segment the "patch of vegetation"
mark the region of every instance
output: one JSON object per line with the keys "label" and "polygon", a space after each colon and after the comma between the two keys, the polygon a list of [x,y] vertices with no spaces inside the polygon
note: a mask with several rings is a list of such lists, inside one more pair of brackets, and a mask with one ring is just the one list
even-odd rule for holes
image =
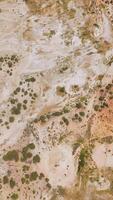
{"label": "patch of vegetation", "polygon": [[108,60],[107,65],[111,66],[111,65],[113,62],[113,56]]}
{"label": "patch of vegetation", "polygon": [[22,102],[25,104],[27,104],[27,100],[26,99]]}
{"label": "patch of vegetation", "polygon": [[62,35],[66,46],[70,46],[68,45],[72,44],[72,39],[74,34],[74,30],[67,30],[62,34],[64,35]]}
{"label": "patch of vegetation", "polygon": [[65,87],[64,86],[60,87],[62,86],[57,86],[56,90],[57,94],[57,95],[62,96],[64,96],[66,93]]}
{"label": "patch of vegetation", "polygon": [[40,173],[39,177],[40,181],[43,177],[44,179],[44,174],[42,173]]}
{"label": "patch of vegetation", "polygon": [[37,180],[38,176],[37,172],[35,171],[31,173],[30,176],[30,181],[34,181]]}
{"label": "patch of vegetation", "polygon": [[28,148],[32,150],[35,149],[35,144],[33,143],[31,143],[27,145]]}
{"label": "patch of vegetation", "polygon": [[66,193],[65,188],[61,187],[63,186],[58,186],[58,193],[60,196],[64,196]]}
{"label": "patch of vegetation", "polygon": [[45,115],[41,115],[40,117],[40,121],[43,123],[47,122],[46,121],[46,116]]}
{"label": "patch of vegetation", "polygon": [[79,87],[78,85],[72,85],[72,89],[74,92],[78,92],[80,88]]}
{"label": "patch of vegetation", "polygon": [[27,106],[25,105],[23,105],[23,109],[26,110],[27,108]]}
{"label": "patch of vegetation", "polygon": [[99,105],[95,105],[94,108],[95,111],[99,111]]}
{"label": "patch of vegetation", "polygon": [[38,154],[34,156],[33,159],[33,163],[37,163],[40,162],[40,156]]}
{"label": "patch of vegetation", "polygon": [[59,116],[63,114],[61,111],[57,111],[57,112],[52,113],[52,116]]}
{"label": "patch of vegetation", "polygon": [[81,27],[80,32],[81,30],[81,36],[80,36],[82,40],[83,43],[85,40],[92,40],[91,34],[87,27]]}
{"label": "patch of vegetation", "polygon": [[11,104],[15,104],[17,101],[17,99],[12,99],[10,100]]}
{"label": "patch of vegetation", "polygon": [[50,189],[51,189],[51,185],[52,184],[48,183],[45,185]]}
{"label": "patch of vegetation", "polygon": [[63,116],[62,119],[64,123],[65,123],[68,127],[69,123],[68,119]]}
{"label": "patch of vegetation", "polygon": [[82,104],[83,103],[80,102],[76,103],[76,108],[80,109],[81,107],[82,109]]}
{"label": "patch of vegetation", "polygon": [[8,176],[4,176],[3,179],[3,184],[7,184],[9,181]]}
{"label": "patch of vegetation", "polygon": [[[105,54],[107,50],[108,51],[111,47],[110,47],[110,44],[105,42],[105,41],[102,40],[99,40],[94,42],[94,45],[97,50],[98,53]],[[109,62],[108,62],[109,63]],[[109,64],[110,65],[110,64]]]}
{"label": "patch of vegetation", "polygon": [[83,148],[80,153],[79,160],[78,168],[78,172],[82,171],[80,170],[83,169],[86,163],[87,157],[88,159],[89,154],[88,150],[85,148]]}
{"label": "patch of vegetation", "polygon": [[29,166],[25,165],[23,167],[23,171],[25,172],[29,170]]}
{"label": "patch of vegetation", "polygon": [[[78,115],[78,113],[75,113],[74,117],[72,119],[73,121],[76,120],[79,122],[82,122],[82,117],[84,116]],[[79,113],[79,114],[80,114],[81,113]]]}
{"label": "patch of vegetation", "polygon": [[10,180],[10,186],[12,190],[14,188],[16,184],[14,179],[12,177]]}
{"label": "patch of vegetation", "polygon": [[85,116],[85,113],[83,112],[79,112],[79,115],[83,117]]}
{"label": "patch of vegetation", "polygon": [[109,84],[105,87],[107,91],[108,90],[111,89],[112,85],[113,84]]}
{"label": "patch of vegetation", "polygon": [[18,62],[18,56],[15,54],[14,54],[11,56],[11,60],[15,62]]}
{"label": "patch of vegetation", "polygon": [[28,179],[29,178],[29,174],[25,174],[25,178]]}
{"label": "patch of vegetation", "polygon": [[35,149],[35,144],[34,143],[30,143],[24,147],[22,151],[22,153],[27,152],[30,148],[31,150]]}
{"label": "patch of vegetation", "polygon": [[64,68],[63,66],[60,70],[60,73],[62,73],[68,69],[68,67],[66,65]]}
{"label": "patch of vegetation", "polygon": [[101,138],[101,142],[104,143],[110,144],[113,143],[113,136],[106,136],[108,137]]}
{"label": "patch of vegetation", "polygon": [[101,81],[102,81],[102,80],[104,76],[105,75],[102,74],[98,75],[98,80]]}
{"label": "patch of vegetation", "polygon": [[23,152],[22,156],[21,161],[25,161],[30,158],[32,157],[32,153],[30,152]]}
{"label": "patch of vegetation", "polygon": [[12,116],[9,117],[9,121],[10,123],[14,122],[15,118]]}
{"label": "patch of vegetation", "polygon": [[20,92],[20,87],[17,87],[14,92],[15,95],[18,95],[16,94]]}
{"label": "patch of vegetation", "polygon": [[21,181],[23,185],[26,181],[24,177],[22,177],[21,180]]}
{"label": "patch of vegetation", "polygon": [[11,112],[12,114],[16,115],[20,114],[21,110],[21,105],[22,107],[21,103],[18,103],[17,106],[12,107]]}
{"label": "patch of vegetation", "polygon": [[8,161],[13,161],[17,162],[19,159],[19,155],[17,151],[15,150],[13,150],[8,152],[3,156],[3,160]]}
{"label": "patch of vegetation", "polygon": [[18,198],[18,194],[14,193],[11,195],[11,199],[13,200],[17,200]]}
{"label": "patch of vegetation", "polygon": [[45,180],[47,182],[49,182],[49,178],[46,177]]}
{"label": "patch of vegetation", "polygon": [[45,31],[44,36],[47,36],[49,39],[52,38],[53,35],[55,35],[55,31],[53,30],[48,31],[50,32],[46,32]]}
{"label": "patch of vegetation", "polygon": [[69,109],[65,106],[63,109],[64,114],[65,113],[69,113]]}
{"label": "patch of vegetation", "polygon": [[72,154],[74,155],[75,152],[80,145],[80,143],[77,143],[73,144],[73,150]]}
{"label": "patch of vegetation", "polygon": [[28,78],[24,81],[29,82],[35,82],[37,80],[33,77],[29,77],[31,78]]}
{"label": "patch of vegetation", "polygon": [[100,96],[99,99],[99,101],[103,101],[105,97],[104,96]]}

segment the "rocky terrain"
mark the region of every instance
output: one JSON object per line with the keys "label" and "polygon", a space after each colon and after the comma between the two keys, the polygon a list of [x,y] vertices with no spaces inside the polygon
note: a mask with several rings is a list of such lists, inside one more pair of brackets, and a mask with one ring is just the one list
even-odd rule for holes
{"label": "rocky terrain", "polygon": [[113,1],[95,0],[0,0],[0,200],[113,200]]}

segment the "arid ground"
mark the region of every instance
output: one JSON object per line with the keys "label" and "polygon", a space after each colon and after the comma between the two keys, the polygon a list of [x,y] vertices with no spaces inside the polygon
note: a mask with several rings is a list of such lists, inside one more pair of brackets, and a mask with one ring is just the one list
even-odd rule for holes
{"label": "arid ground", "polygon": [[113,1],[111,0],[0,0],[0,200],[113,200]]}

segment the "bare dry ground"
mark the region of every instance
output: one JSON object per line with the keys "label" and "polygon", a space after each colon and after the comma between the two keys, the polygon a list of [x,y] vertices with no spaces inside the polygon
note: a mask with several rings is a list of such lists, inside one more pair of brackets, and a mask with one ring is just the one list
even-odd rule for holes
{"label": "bare dry ground", "polygon": [[113,2],[100,0],[79,0],[0,0],[0,200],[87,200],[113,200],[113,15]]}

